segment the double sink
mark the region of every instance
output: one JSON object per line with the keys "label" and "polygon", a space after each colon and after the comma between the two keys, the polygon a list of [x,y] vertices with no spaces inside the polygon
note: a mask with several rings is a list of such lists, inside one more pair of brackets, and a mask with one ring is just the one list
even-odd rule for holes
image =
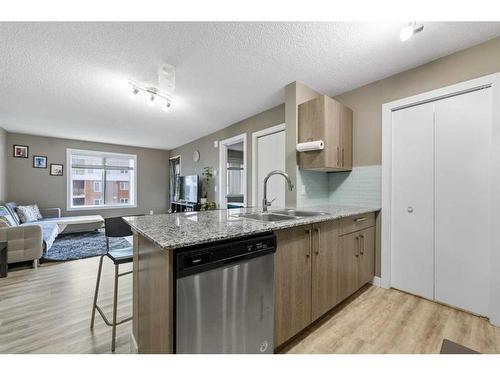
{"label": "double sink", "polygon": [[249,219],[267,222],[273,222],[289,220],[294,220],[306,217],[311,217],[327,215],[327,213],[323,212],[307,211],[292,209],[285,209],[281,210],[276,210],[268,212],[256,213],[240,213],[231,216],[241,217]]}

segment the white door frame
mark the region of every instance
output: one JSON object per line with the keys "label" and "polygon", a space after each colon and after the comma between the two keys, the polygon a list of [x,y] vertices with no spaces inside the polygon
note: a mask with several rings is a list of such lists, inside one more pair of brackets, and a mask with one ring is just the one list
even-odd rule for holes
{"label": "white door frame", "polygon": [[490,235],[489,243],[491,266],[490,293],[491,291],[489,319],[492,324],[500,325],[500,236],[496,235],[500,226],[500,97],[500,72],[478,78],[402,99],[383,104],[382,109],[382,179],[381,268],[381,287],[390,288],[391,284],[391,234],[392,170],[392,112],[399,109],[445,98],[451,96],[491,86],[493,102],[492,114],[491,157],[489,168],[491,177],[490,184],[490,191],[499,193],[490,195],[489,231]]}
{"label": "white door frame", "polygon": [[248,199],[247,194],[247,152],[248,154],[247,145],[247,133],[242,133],[242,134],[226,139],[219,141],[219,188],[218,186],[219,194],[218,193],[219,201],[219,208],[227,208],[227,204],[225,204],[225,188],[223,188],[226,177],[227,159],[227,155],[226,151],[228,146],[241,142],[243,142],[243,156],[244,162],[243,179],[244,180],[243,189],[244,199],[243,204],[246,208]]}
{"label": "white door frame", "polygon": [[[280,132],[286,130],[286,123],[281,124],[277,125],[252,133],[252,206],[257,207],[258,204],[257,199],[258,185],[259,181],[257,179],[257,171],[258,169],[256,157],[257,155],[257,138],[269,135]],[[263,181],[260,182],[263,183]]]}

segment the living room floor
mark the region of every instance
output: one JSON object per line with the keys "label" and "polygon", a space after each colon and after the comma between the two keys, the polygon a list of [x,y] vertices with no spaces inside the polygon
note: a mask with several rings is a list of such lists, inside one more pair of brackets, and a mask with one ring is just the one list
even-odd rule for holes
{"label": "living room floor", "polygon": [[[96,320],[93,332],[89,328],[99,257],[59,263],[44,263],[37,269],[22,269],[9,271],[8,277],[0,280],[0,353],[111,353],[111,327],[106,326],[101,317],[96,312]],[[111,318],[114,267],[111,261],[105,258],[99,296],[99,304],[107,315]],[[119,286],[118,320],[132,314],[132,275],[120,277]],[[128,322],[117,327],[116,353],[130,353],[130,334],[132,323]],[[121,272],[131,269],[131,264],[119,267]]]}
{"label": "living room floor", "polygon": [[[368,285],[331,312],[317,325],[297,338],[281,351],[291,353],[438,353],[443,339],[448,339],[482,353],[500,353],[500,329],[491,325],[483,318],[395,290],[388,290]],[[0,279],[0,353],[110,353],[111,331],[97,315],[94,331],[89,330],[92,303],[99,257],[69,262],[42,264],[37,270],[28,268],[10,271],[7,278]],[[110,317],[112,302],[113,265],[105,258],[99,303]],[[120,291],[118,319],[130,315],[132,308],[132,276],[120,277]],[[130,341],[131,321],[117,327],[117,344],[116,353],[130,353]]]}

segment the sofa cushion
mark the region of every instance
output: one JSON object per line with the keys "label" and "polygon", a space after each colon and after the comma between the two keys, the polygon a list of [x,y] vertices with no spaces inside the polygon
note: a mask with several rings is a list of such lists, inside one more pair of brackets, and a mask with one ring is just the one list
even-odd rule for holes
{"label": "sofa cushion", "polygon": [[58,227],[57,223],[40,221],[36,222],[24,223],[20,226],[31,226],[36,225],[41,227],[42,231],[42,239],[44,243],[45,251],[48,251],[59,233]]}
{"label": "sofa cushion", "polygon": [[17,206],[16,208],[16,212],[18,215],[19,219],[21,223],[25,223],[34,222],[42,218],[42,216],[38,207],[35,203],[34,205],[22,206]]}
{"label": "sofa cushion", "polygon": [[16,212],[17,203],[15,202],[7,202],[9,203],[5,203],[5,205],[10,212],[14,220],[16,225],[18,225],[21,223],[18,216]]}
{"label": "sofa cushion", "polygon": [[17,226],[18,224],[14,217],[13,216],[10,210],[5,206],[0,205],[0,216],[5,217],[9,222],[11,226]]}

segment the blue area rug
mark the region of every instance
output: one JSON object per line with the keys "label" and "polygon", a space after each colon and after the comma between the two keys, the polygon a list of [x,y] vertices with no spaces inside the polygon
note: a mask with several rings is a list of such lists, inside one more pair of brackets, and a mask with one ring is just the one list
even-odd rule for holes
{"label": "blue area rug", "polygon": [[[106,238],[103,231],[94,231],[90,232],[69,234],[62,234],[58,236],[49,250],[48,254],[44,252],[43,259],[49,261],[62,261],[82,259],[102,255],[106,253]],[[129,247],[132,246],[125,238],[110,238],[110,249]]]}

